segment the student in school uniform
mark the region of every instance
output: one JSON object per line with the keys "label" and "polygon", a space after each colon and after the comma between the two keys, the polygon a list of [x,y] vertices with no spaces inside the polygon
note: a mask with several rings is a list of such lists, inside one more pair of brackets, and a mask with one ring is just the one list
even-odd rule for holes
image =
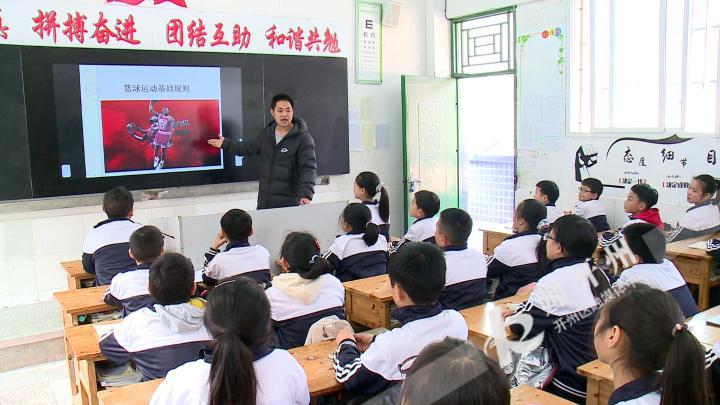
{"label": "student in school uniform", "polygon": [[705,350],[685,324],[685,317],[675,301],[668,293],[639,284],[625,290],[601,308],[594,330],[594,346],[600,361],[610,365],[612,369],[614,390],[609,398],[608,404],[638,405],[683,404],[710,405],[709,386],[705,369]]}
{"label": "student in school uniform", "polygon": [[536,184],[535,192],[533,198],[537,201],[543,204],[546,208],[547,214],[546,219],[549,224],[551,224],[558,218],[564,214],[562,209],[556,206],[556,202],[560,194],[559,189],[556,183],[550,180],[542,180]]}
{"label": "student in school uniform", "polygon": [[516,294],[518,289],[539,279],[540,275],[540,266],[537,254],[538,245],[541,241],[541,237],[538,232],[538,226],[545,217],[547,207],[534,199],[526,199],[517,206],[513,218],[513,229],[518,232],[508,237],[496,247],[492,256],[487,257],[488,267],[488,278],[499,278],[495,293],[494,299],[502,299]]}
{"label": "student in school uniform", "polygon": [[360,203],[351,203],[345,207],[341,215],[340,226],[346,234],[338,236],[330,247],[322,254],[322,258],[328,260],[333,268],[335,276],[343,282],[385,274],[387,270],[387,241],[379,232],[378,226],[371,222],[371,214],[367,206]]}
{"label": "student in school uniform", "polygon": [[392,317],[400,321],[402,326],[376,336],[363,333],[353,334],[348,327],[340,331],[336,338],[338,347],[333,356],[336,379],[343,384],[348,396],[370,396],[384,391],[389,400],[394,400],[393,394],[399,387],[414,359],[428,344],[452,337],[467,341],[468,328],[461,314],[453,310],[443,310],[438,301],[445,284],[446,267],[443,252],[437,247],[427,243],[409,243],[394,255],[390,263],[389,276],[393,292],[393,299],[398,308],[392,311]]}
{"label": "student in school uniform", "polygon": [[154,261],[149,271],[149,290],[156,304],[151,308],[143,308],[128,315],[111,333],[100,338],[100,349],[103,355],[111,364],[120,365],[132,362],[142,374],[143,381],[165,377],[168,371],[186,362],[196,360],[201,349],[207,346],[212,339],[203,325],[203,318],[205,301],[198,298],[190,299],[195,289],[194,272],[191,262],[182,255],[175,253],[167,253]]}
{"label": "student in school uniform", "polygon": [[581,185],[579,188],[578,202],[575,207],[575,214],[587,219],[593,226],[597,232],[603,232],[610,229],[607,219],[605,208],[599,199],[603,191],[603,185],[597,178],[587,178],[582,180]]}
{"label": "student in school uniform", "polygon": [[631,215],[629,221],[624,224],[623,228],[636,223],[648,223],[653,225],[660,229],[664,229],[664,224],[660,216],[659,209],[653,207],[657,204],[659,196],[657,191],[648,184],[637,184],[632,186],[624,202],[624,209],[626,213]]}
{"label": "student in school uniform", "polygon": [[144,307],[152,307],[154,303],[149,290],[149,270],[153,262],[163,253],[164,241],[162,232],[156,226],[144,226],[131,233],[129,246],[129,254],[136,261],[137,265],[115,276],[104,296],[104,302],[110,305],[123,307],[123,317]]}
{"label": "student in school uniform", "polygon": [[249,279],[240,278],[221,283],[210,293],[204,320],[205,326],[213,338],[211,348],[203,351],[200,359],[194,359],[169,372],[150,400],[150,405],[171,405],[242,404],[273,405],[277,404],[308,405],[310,398],[306,374],[295,358],[285,350],[273,348],[268,344],[271,333],[270,305],[261,287]]}
{"label": "student in school uniform", "polygon": [[483,304],[487,299],[487,266],[484,254],[468,247],[467,242],[472,230],[473,222],[469,214],[461,209],[455,208],[448,208],[441,213],[437,223],[435,237],[437,244],[444,252],[446,264],[446,277],[445,286],[439,300],[442,307],[448,309],[459,310]]}
{"label": "student in school uniform", "polygon": [[667,242],[669,243],[700,236],[711,234],[720,231],[720,191],[720,182],[712,176],[708,174],[703,174],[693,178],[687,192],[687,202],[693,204],[682,217],[677,226],[667,237]]}
{"label": "student in school uniform", "polygon": [[[270,265],[270,256],[268,250],[261,245],[251,245],[248,238],[253,235],[252,218],[248,213],[240,209],[231,209],[222,216],[220,223],[221,229],[213,241],[209,251],[205,255],[205,267],[202,277],[205,284],[211,286],[231,278],[248,277],[260,284],[269,285],[271,280]],[[220,251],[222,245],[226,245],[224,251]]]}
{"label": "student in school uniform", "polygon": [[669,293],[677,302],[686,318],[693,316],[698,312],[698,308],[684,279],[674,264],[665,257],[665,234],[650,223],[636,223],[626,227],[623,231],[624,239],[637,260],[638,264],[624,270],[613,286],[625,286],[637,283],[642,283]]}
{"label": "student in school uniform", "polygon": [[[389,231],[389,197],[384,185],[376,174],[372,172],[365,171],[358,174],[355,179],[354,186],[354,196],[370,209],[372,217],[372,222],[378,226],[381,234],[388,241],[390,240]],[[379,194],[379,199],[374,198]]]}
{"label": "student in school uniform", "polygon": [[409,216],[417,218],[408,229],[406,233],[402,238],[394,240],[390,243],[389,253],[392,254],[399,250],[406,241],[421,242],[425,242],[435,244],[435,231],[437,220],[434,216],[439,212],[440,206],[440,201],[438,196],[433,192],[426,190],[422,190],[415,193],[409,211]]}
{"label": "student in school uniform", "polygon": [[320,256],[320,243],[309,233],[293,232],[287,236],[282,246],[279,260],[283,273],[274,277],[270,288],[265,291],[270,302],[275,344],[279,348],[287,349],[304,345],[310,327],[320,319],[334,315],[339,319],[345,319],[344,305],[345,297],[345,290],[341,282],[331,274],[333,270],[332,265]]}
{"label": "student in school uniform", "polygon": [[593,314],[597,305],[596,301],[609,287],[609,282],[600,268],[591,269],[589,262],[597,244],[597,234],[589,221],[576,215],[567,215],[558,219],[550,228],[546,248],[551,270],[549,274],[539,279],[528,299],[514,312],[509,312],[504,315],[526,314],[532,317],[531,328],[527,332],[520,323],[515,323],[512,318],[505,320],[513,334],[531,339],[543,333],[542,343],[548,351],[553,368],[557,371],[546,389],[554,394],[577,403],[584,403],[586,394],[586,379],[577,373],[576,368],[594,359],[591,341],[593,326]]}
{"label": "student in school uniform", "polygon": [[132,194],[124,187],[120,186],[107,191],[103,198],[103,210],[109,218],[97,224],[88,232],[84,240],[83,246],[82,263],[85,271],[96,275],[95,285],[108,285],[115,275],[133,266],[136,262],[128,255],[129,245],[129,236],[136,230],[142,226],[132,221],[134,200]]}
{"label": "student in school uniform", "polygon": [[430,344],[424,348],[414,361],[403,383],[399,404],[471,404],[494,405],[510,405],[511,398],[508,380],[496,361],[492,360],[472,343],[449,337],[442,341]]}

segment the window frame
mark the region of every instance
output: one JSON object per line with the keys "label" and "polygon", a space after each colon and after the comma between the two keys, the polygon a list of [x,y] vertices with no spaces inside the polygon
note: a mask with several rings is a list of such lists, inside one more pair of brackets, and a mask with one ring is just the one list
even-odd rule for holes
{"label": "window frame", "polygon": [[[457,79],[466,78],[478,77],[516,73],[517,69],[516,56],[517,51],[516,47],[517,37],[516,28],[517,24],[516,17],[516,6],[511,6],[488,11],[450,19],[451,43],[451,78]],[[509,49],[513,50],[509,62],[512,68],[499,71],[480,73],[458,73],[456,62],[458,57],[457,52],[457,29],[458,25],[464,22],[476,19],[494,16],[502,14],[512,14],[512,32],[510,38]]]}

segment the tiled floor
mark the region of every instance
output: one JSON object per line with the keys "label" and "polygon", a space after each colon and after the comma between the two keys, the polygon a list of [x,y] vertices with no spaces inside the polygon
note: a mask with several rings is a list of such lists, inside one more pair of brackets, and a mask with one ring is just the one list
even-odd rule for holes
{"label": "tiled floor", "polygon": [[30,405],[72,405],[72,399],[70,393],[69,381],[67,373],[67,363],[63,361],[57,361],[15,370],[0,374],[0,404],[5,405],[15,404]]}
{"label": "tiled floor", "polygon": [[62,330],[62,326],[59,305],[55,300],[33,304],[18,306],[0,309],[0,325],[4,325],[0,330],[0,341],[7,340],[36,335],[49,332]]}

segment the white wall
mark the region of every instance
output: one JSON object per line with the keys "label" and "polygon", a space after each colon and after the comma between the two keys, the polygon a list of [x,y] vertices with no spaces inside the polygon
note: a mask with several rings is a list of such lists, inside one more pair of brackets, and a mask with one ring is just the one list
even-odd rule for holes
{"label": "white wall", "polygon": [[[362,100],[370,101],[373,108],[373,119],[362,122],[389,125],[392,135],[389,150],[378,150],[365,147],[362,152],[350,152],[350,175],[331,176],[329,186],[316,186],[315,202],[352,200],[352,184],[355,174],[364,170],[374,170],[388,187],[390,195],[392,232],[397,235],[402,232],[403,221],[402,184],[402,126],[400,75],[425,75],[428,65],[426,47],[426,22],[426,12],[441,12],[436,0],[403,1],[399,22],[396,28],[383,28],[383,85],[356,85],[354,78],[354,48],[349,51],[348,68],[349,108],[359,110]],[[82,241],[85,232],[105,217],[98,205],[78,206],[87,201],[99,202],[98,195],[82,199],[56,199],[39,202],[0,204],[0,307],[18,305],[51,299],[52,292],[66,289],[66,281],[58,262],[80,258]],[[354,33],[355,15],[355,0],[187,0],[188,7],[209,11],[228,12],[250,15],[290,16],[338,21],[347,25],[349,33]],[[135,202],[135,219],[140,223],[155,222],[160,218],[209,214],[223,212],[231,208],[254,209],[256,201],[256,183],[237,185],[238,192],[226,194]],[[196,195],[215,188],[201,187],[195,189]],[[105,3],[101,0],[83,0],[92,3]],[[353,47],[354,38],[345,45]],[[427,2],[436,3],[428,8]]]}

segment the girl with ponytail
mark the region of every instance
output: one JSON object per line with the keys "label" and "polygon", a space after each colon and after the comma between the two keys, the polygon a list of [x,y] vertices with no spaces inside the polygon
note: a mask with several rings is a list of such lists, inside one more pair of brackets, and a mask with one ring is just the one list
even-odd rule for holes
{"label": "girl with ponytail", "polygon": [[332,266],[327,260],[321,257],[320,244],[310,233],[293,232],[288,235],[282,245],[280,255],[281,274],[273,278],[272,286],[265,291],[270,303],[275,346],[286,349],[305,345],[310,326],[322,318],[333,316],[345,320],[344,307],[345,291],[341,282],[331,274]]}
{"label": "girl with ponytail", "polygon": [[[371,222],[379,226],[380,234],[384,236],[386,240],[390,240],[389,233],[389,198],[385,187],[378,176],[372,172],[366,171],[358,174],[355,179],[354,186],[354,196],[370,209],[372,217]],[[379,199],[375,198],[379,195]]]}
{"label": "girl with ponytail", "polygon": [[708,174],[703,174],[693,178],[687,191],[687,202],[693,204],[686,212],[679,221],[677,227],[667,236],[667,242],[669,243],[700,236],[708,235],[720,231],[720,206],[718,205],[720,200],[720,181],[714,177]]}
{"label": "girl with ponytail", "polygon": [[368,207],[360,203],[351,203],[344,209],[340,219],[340,226],[346,234],[338,236],[330,247],[322,256],[330,262],[334,270],[334,274],[343,282],[384,274],[387,272],[387,240],[379,231],[379,227],[371,222],[372,216]]}
{"label": "girl with ponytail", "polygon": [[294,357],[284,350],[269,348],[271,333],[270,305],[262,288],[254,282],[246,278],[238,279],[218,284],[209,295],[203,321],[213,340],[210,350],[203,351],[203,359],[187,363],[168,373],[166,378],[155,392],[150,402],[151,405],[186,404],[229,405],[234,404],[308,404],[310,400],[306,375]]}
{"label": "girl with ponytail", "polygon": [[594,344],[599,359],[612,367],[614,390],[609,399],[609,404],[678,405],[690,404],[699,405],[709,405],[709,386],[705,369],[705,350],[684,324],[683,313],[673,297],[667,293],[643,284],[636,284],[622,291],[619,295],[604,306],[598,316],[594,331]]}

